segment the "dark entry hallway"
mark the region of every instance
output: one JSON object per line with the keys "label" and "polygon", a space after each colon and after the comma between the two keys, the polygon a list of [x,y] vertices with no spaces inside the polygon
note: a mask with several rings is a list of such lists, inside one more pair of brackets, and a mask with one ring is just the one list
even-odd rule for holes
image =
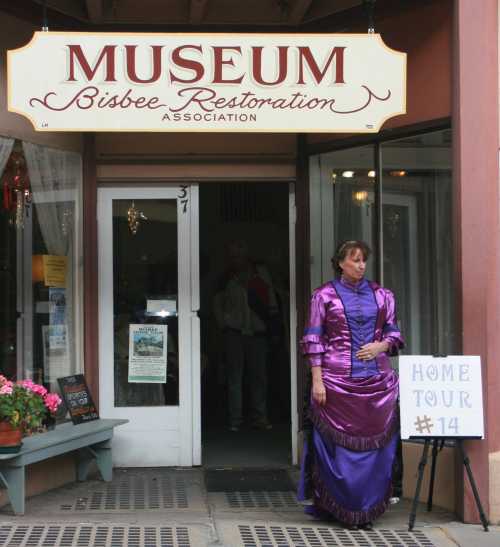
{"label": "dark entry hallway", "polygon": [[[202,462],[209,466],[282,466],[291,463],[290,383],[289,238],[289,184],[277,183],[200,184],[200,262],[202,377]],[[241,281],[243,268],[250,273],[246,281]],[[239,344],[245,344],[249,352],[240,349]],[[234,367],[242,367],[238,376]],[[240,408],[234,409],[234,398]]]}

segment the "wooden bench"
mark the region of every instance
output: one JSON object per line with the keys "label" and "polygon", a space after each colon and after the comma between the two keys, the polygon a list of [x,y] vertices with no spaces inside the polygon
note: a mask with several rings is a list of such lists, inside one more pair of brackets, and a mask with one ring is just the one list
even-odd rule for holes
{"label": "wooden bench", "polygon": [[100,419],[77,425],[70,423],[65,423],[58,426],[53,430],[22,439],[23,444],[19,453],[9,454],[0,454],[0,483],[7,491],[15,515],[23,515],[25,510],[25,466],[59,455],[78,450],[77,467],[77,480],[82,481],[86,480],[91,462],[95,459],[99,470],[104,481],[112,481],[112,454],[111,443],[114,427],[127,423],[125,419]]}

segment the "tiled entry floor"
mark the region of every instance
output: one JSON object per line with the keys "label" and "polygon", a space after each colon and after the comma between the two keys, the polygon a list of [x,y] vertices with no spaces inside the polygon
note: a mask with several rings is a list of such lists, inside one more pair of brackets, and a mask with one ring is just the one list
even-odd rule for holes
{"label": "tiled entry floor", "polygon": [[216,547],[353,547],[357,546],[372,547],[440,547],[457,546],[438,528],[452,520],[452,516],[438,509],[428,514],[422,506],[417,517],[417,530],[410,535],[407,531],[409,503],[402,503],[392,507],[377,523],[374,532],[344,530],[337,525],[313,520],[306,516],[291,491],[206,492],[203,469],[117,469],[112,483],[93,480],[64,487],[27,500],[25,517],[13,517],[8,506],[0,509],[0,547]]}

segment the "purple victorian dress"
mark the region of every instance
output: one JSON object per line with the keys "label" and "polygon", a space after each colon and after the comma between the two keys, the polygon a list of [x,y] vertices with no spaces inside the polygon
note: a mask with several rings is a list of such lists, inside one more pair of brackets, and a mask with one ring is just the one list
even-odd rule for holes
{"label": "purple victorian dress", "polygon": [[[321,366],[327,401],[323,407],[311,400],[309,411],[312,430],[305,444],[298,495],[299,501],[312,497],[314,505],[307,509],[309,513],[320,515],[328,514],[345,523],[362,524],[375,519],[386,510],[391,492],[391,474],[399,432],[397,403],[398,395],[398,377],[391,367],[389,356],[396,355],[403,342],[396,320],[394,296],[392,292],[364,279],[355,285],[339,278],[316,289],[312,295],[309,322],[301,342],[301,346],[310,366]],[[363,344],[383,340],[388,342],[390,350],[369,361],[358,360],[355,355]]]}

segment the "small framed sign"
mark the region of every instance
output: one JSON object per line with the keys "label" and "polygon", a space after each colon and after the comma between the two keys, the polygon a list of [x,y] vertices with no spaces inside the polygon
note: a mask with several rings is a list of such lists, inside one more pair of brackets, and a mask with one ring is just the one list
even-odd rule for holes
{"label": "small framed sign", "polygon": [[401,439],[439,437],[484,439],[484,429],[480,356],[455,356],[437,357],[421,355],[399,356],[401,431]]}
{"label": "small framed sign", "polygon": [[70,414],[72,420],[75,425],[99,419],[99,416],[87,385],[83,374],[78,374],[57,379],[66,405]]}

